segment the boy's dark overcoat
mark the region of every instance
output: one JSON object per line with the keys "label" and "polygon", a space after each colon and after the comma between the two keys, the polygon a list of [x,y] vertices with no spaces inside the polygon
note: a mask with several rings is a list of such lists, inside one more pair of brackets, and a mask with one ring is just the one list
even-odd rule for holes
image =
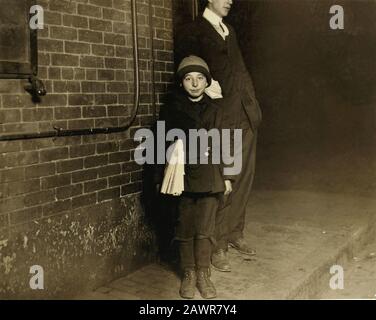
{"label": "boy's dark overcoat", "polygon": [[[166,106],[162,108],[160,115],[160,121],[164,119],[166,126],[166,132],[171,129],[180,129],[184,131],[187,138],[185,146],[186,156],[186,161],[189,162],[192,157],[191,152],[189,152],[189,129],[204,129],[207,131],[214,129],[219,130],[221,123],[221,113],[217,103],[205,94],[203,99],[198,102],[192,102],[184,91],[179,89],[176,93],[172,94]],[[197,150],[197,164],[186,163],[184,180],[185,192],[200,193],[207,193],[205,192],[215,193],[224,191],[224,179],[222,173],[222,164],[212,164],[212,151],[214,147],[220,147],[220,141],[219,146],[213,144],[211,139],[209,139],[209,149],[201,150]],[[200,154],[208,158],[208,164],[200,164],[199,158]],[[200,141],[197,142],[198,149],[200,149]]]}

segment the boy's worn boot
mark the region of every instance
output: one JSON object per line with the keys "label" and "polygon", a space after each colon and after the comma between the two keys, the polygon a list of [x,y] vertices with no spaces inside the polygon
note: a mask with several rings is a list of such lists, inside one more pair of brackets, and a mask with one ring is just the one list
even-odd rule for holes
{"label": "boy's worn boot", "polygon": [[211,299],[216,297],[216,290],[213,283],[211,281],[209,275],[209,269],[207,268],[199,268],[197,272],[197,287],[201,294],[201,296],[205,299]]}
{"label": "boy's worn boot", "polygon": [[181,297],[187,299],[193,299],[195,294],[196,286],[197,279],[195,270],[193,269],[185,269],[183,273],[180,290],[179,292]]}

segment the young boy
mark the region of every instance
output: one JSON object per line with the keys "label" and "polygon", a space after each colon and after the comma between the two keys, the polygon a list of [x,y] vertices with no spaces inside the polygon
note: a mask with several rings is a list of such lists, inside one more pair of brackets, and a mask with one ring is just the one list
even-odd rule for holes
{"label": "young boy", "polygon": [[[171,101],[161,112],[160,119],[165,121],[166,131],[176,128],[184,131],[187,138],[185,145],[186,159],[185,163],[184,190],[180,197],[178,207],[178,221],[175,234],[175,240],[179,242],[180,265],[183,273],[180,290],[181,297],[190,299],[194,298],[196,285],[202,297],[208,299],[216,297],[216,290],[210,279],[210,271],[211,247],[214,242],[215,220],[220,195],[231,193],[231,182],[223,177],[221,164],[213,164],[211,152],[215,146],[213,141],[209,142],[207,150],[200,150],[193,155],[194,151],[189,149],[189,129],[219,129],[220,123],[220,113],[215,101],[205,94],[205,89],[212,81],[208,66],[204,60],[196,56],[189,56],[182,60],[177,71],[177,75],[180,86],[173,95]],[[208,158],[207,164],[200,163],[200,155]],[[192,157],[197,157],[197,163],[192,165]],[[201,145],[198,140],[197,145]]]}

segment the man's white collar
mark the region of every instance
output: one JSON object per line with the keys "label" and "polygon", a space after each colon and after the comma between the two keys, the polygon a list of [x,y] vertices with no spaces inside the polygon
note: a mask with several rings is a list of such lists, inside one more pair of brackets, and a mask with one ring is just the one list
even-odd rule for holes
{"label": "man's white collar", "polygon": [[209,8],[205,8],[203,15],[204,18],[208,20],[211,24],[216,25],[220,25],[218,24],[222,23],[222,18],[220,17],[211,10]]}

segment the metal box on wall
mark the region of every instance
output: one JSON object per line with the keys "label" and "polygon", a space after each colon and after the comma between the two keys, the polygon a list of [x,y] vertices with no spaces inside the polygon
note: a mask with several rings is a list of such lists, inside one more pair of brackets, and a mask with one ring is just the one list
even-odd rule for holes
{"label": "metal box on wall", "polygon": [[30,15],[30,9],[35,2],[31,0],[20,0],[14,1],[4,0],[0,0],[0,6],[2,9],[0,12],[0,78],[27,78],[37,73],[37,33],[36,29],[31,29],[29,25]]}

